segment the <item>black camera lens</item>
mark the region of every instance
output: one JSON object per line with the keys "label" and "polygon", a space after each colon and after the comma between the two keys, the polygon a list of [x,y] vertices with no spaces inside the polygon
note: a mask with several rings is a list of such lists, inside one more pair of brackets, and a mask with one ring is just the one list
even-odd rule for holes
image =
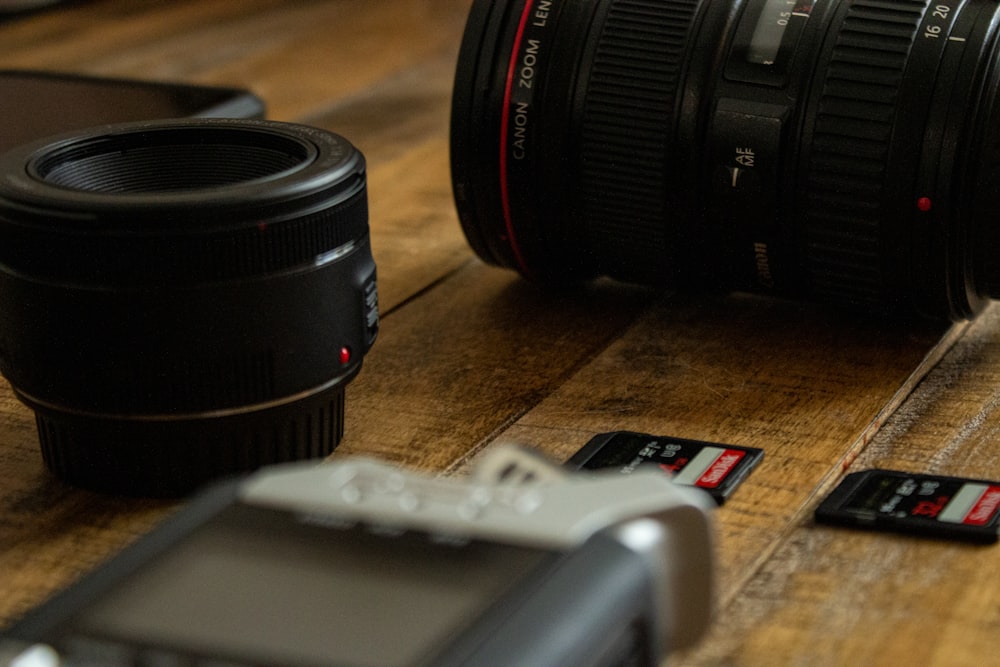
{"label": "black camera lens", "polygon": [[49,468],[62,478],[88,488],[126,494],[171,496],[185,493],[211,478],[281,461],[324,456],[333,450],[343,436],[344,388],[357,374],[378,330],[376,275],[369,242],[365,163],[362,154],[342,137],[310,127],[265,121],[196,119],[107,126],[14,149],[0,158],[0,369],[20,399],[35,410],[43,456]]}
{"label": "black camera lens", "polygon": [[564,282],[605,275],[623,280],[672,287],[747,290],[819,300],[876,312],[913,313],[956,319],[974,316],[990,297],[1000,296],[1000,211],[999,4],[991,0],[474,0],[459,58],[452,112],[452,177],[459,216],[468,241],[483,259],[542,281]]}

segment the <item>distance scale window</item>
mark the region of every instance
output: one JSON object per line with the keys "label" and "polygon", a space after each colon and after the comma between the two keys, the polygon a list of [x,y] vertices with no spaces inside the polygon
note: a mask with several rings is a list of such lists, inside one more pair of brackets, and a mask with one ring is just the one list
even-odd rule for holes
{"label": "distance scale window", "polygon": [[814,0],[762,0],[749,8],[739,24],[730,56],[725,69],[726,79],[778,87],[786,85],[791,62],[796,51],[805,26],[814,6]]}

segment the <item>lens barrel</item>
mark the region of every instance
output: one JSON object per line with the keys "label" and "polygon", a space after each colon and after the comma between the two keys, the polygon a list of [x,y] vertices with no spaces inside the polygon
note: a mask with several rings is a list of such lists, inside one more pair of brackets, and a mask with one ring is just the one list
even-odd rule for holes
{"label": "lens barrel", "polygon": [[955,320],[976,315],[999,292],[1000,262],[996,259],[999,110],[997,106],[1000,6],[990,0],[549,0],[474,0],[457,67],[452,112],[452,177],[458,214],[469,243],[483,259],[541,281],[564,282],[600,276],[669,287],[745,290],[811,299],[883,313],[914,313]]}
{"label": "lens barrel", "polygon": [[186,493],[209,479],[277,462],[330,454],[343,435],[344,387],[357,374],[378,330],[376,278],[369,242],[365,163],[362,154],[342,137],[307,126],[252,120],[193,119],[107,126],[18,148],[0,157],[0,369],[20,399],[35,411],[44,459],[52,471],[69,482],[101,491],[166,497]]}

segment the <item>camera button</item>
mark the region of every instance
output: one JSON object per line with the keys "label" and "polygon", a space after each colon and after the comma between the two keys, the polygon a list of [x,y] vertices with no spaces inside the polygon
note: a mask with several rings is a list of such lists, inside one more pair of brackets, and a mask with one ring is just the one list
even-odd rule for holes
{"label": "camera button", "polygon": [[360,503],[364,497],[362,490],[357,486],[353,484],[345,484],[340,490],[340,496],[345,502],[352,505]]}
{"label": "camera button", "polygon": [[472,501],[468,500],[460,503],[456,506],[456,512],[461,519],[468,521],[472,521],[481,517],[485,511],[485,505]]}
{"label": "camera button", "polygon": [[398,505],[403,511],[411,513],[417,511],[422,507],[422,503],[419,497],[415,494],[411,492],[403,492],[398,497]]}

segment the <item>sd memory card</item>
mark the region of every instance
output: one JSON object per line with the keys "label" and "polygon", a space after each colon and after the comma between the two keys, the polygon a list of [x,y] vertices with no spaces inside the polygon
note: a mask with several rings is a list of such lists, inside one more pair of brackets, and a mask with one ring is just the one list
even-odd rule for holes
{"label": "sd memory card", "polygon": [[956,477],[910,473],[877,469],[848,474],[815,511],[815,518],[819,522],[928,536],[933,536],[987,543],[997,541],[1000,521],[1000,482]]}
{"label": "sd memory card", "polygon": [[570,458],[566,465],[575,469],[617,468],[624,474],[630,474],[638,465],[656,465],[671,475],[675,483],[699,487],[711,494],[720,506],[764,456],[761,449],[623,431],[598,434]]}

